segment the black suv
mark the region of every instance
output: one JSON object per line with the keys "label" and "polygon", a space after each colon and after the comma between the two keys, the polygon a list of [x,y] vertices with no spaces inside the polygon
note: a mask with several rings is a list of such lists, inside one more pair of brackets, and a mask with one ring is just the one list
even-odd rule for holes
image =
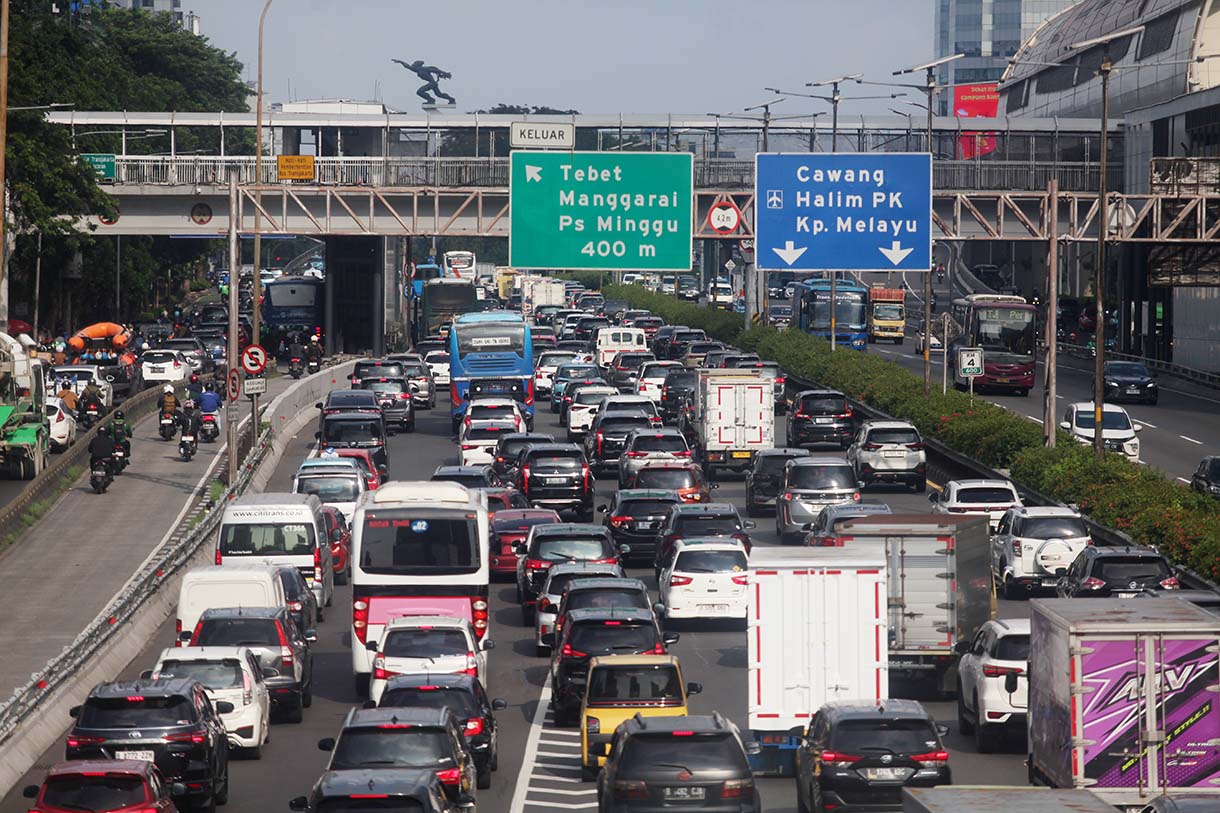
{"label": "black suv", "polygon": [[796,752],[795,776],[798,809],[808,811],[822,811],[833,807],[837,809],[902,810],[903,787],[928,787],[951,783],[948,753],[941,740],[948,728],[936,724],[920,703],[908,700],[890,699],[872,701],[835,701],[822,706],[813,717]]}
{"label": "black suv", "polygon": [[655,556],[657,533],[672,506],[681,504],[681,500],[675,491],[649,489],[621,489],[614,493],[609,504],[598,507],[605,512],[605,522],[616,544],[630,546],[631,559],[651,561]]}
{"label": "black suv", "polygon": [[708,338],[702,329],[687,328],[677,329],[670,337],[667,346],[667,358],[680,361],[686,353],[689,346],[697,342],[708,342]]}
{"label": "black suv", "polygon": [[388,681],[380,699],[379,708],[404,707],[419,707],[433,709],[447,708],[457,717],[477,768],[477,786],[481,789],[491,786],[491,772],[498,769],[498,729],[494,712],[508,707],[503,699],[489,699],[483,686],[475,676],[461,674],[443,675],[435,674],[396,675]]}
{"label": "black suv", "polygon": [[293,565],[279,565],[276,569],[284,588],[288,607],[297,626],[302,630],[316,630],[318,624],[323,618],[323,612],[311,587],[307,584],[301,571]]}
{"label": "black suv", "polygon": [[582,523],[558,523],[532,526],[527,541],[516,546],[519,554],[517,570],[517,597],[522,609],[523,624],[532,624],[538,594],[552,565],[565,562],[586,561],[601,564],[621,564],[621,554],[629,551],[616,546],[610,532],[602,526]]}
{"label": "black suv", "polygon": [[182,632],[182,640],[192,646],[246,646],[256,656],[262,668],[275,670],[278,674],[267,678],[266,683],[274,711],[290,722],[301,722],[304,710],[312,705],[313,665],[310,642],[317,639],[315,630],[300,631],[286,607],[246,607],[241,608],[211,608],[204,611],[193,633],[188,631]]}
{"label": "black suv", "polygon": [[774,510],[777,497],[783,485],[786,464],[790,460],[811,455],[810,451],[800,448],[775,448],[759,450],[755,455],[745,477],[747,515],[753,517],[761,515],[766,508]]}
{"label": "black suv", "polygon": [[652,340],[652,348],[658,359],[668,359],[668,346],[674,332],[680,330],[684,330],[686,326],[676,325],[661,325],[653,335]]}
{"label": "black suv", "polygon": [[65,759],[72,760],[127,759],[153,762],[167,782],[180,782],[186,786],[186,799],[177,801],[182,808],[188,803],[202,810],[214,810],[216,804],[226,804],[229,792],[228,737],[220,715],[234,711],[232,703],[221,701],[214,706],[202,685],[192,678],[167,678],[102,683],[92,689],[83,705],[73,707],[69,714],[76,719],[66,738]]}
{"label": "black suv", "polygon": [[666,647],[679,641],[679,634],[670,632],[662,634],[653,609],[611,607],[576,610],[567,612],[562,632],[545,634],[543,643],[551,646],[554,653],[550,668],[554,720],[557,725],[569,726],[578,723],[590,658],[601,655],[667,654]]}
{"label": "black suv", "polygon": [[752,521],[742,521],[735,506],[729,503],[708,503],[704,504],[680,504],[672,507],[657,534],[656,552],[654,558],[654,568],[658,579],[663,562],[667,561],[676,542],[683,539],[718,537],[728,537],[741,542],[748,554],[753,544],[747,530],[756,527]]}
{"label": "black suv", "polygon": [[1127,597],[1146,591],[1175,590],[1179,587],[1178,580],[1167,558],[1152,548],[1136,546],[1114,547],[1098,547],[1090,546],[1083,549],[1059,581],[1056,590],[1059,598]]}
{"label": "black suv", "polygon": [[798,447],[806,444],[821,443],[837,444],[843,450],[849,446],[856,431],[856,427],[852,410],[844,394],[833,390],[806,390],[794,395],[787,425],[787,446]]}
{"label": "black suv", "polygon": [[672,425],[677,422],[678,416],[686,404],[696,385],[698,377],[697,372],[687,369],[672,369],[666,375],[662,384],[662,393],[659,408],[660,414],[665,422]]}
{"label": "black suv", "polygon": [[448,707],[432,708],[401,708],[355,709],[348,712],[337,738],[324,738],[318,741],[318,749],[332,754],[326,771],[356,771],[364,769],[423,768],[434,770],[450,800],[455,802],[472,794],[477,782],[477,772],[473,756],[462,734],[464,725]]}
{"label": "black suv", "polygon": [[642,412],[637,413],[609,412],[601,411],[594,419],[584,440],[586,454],[593,468],[603,471],[617,467],[619,458],[623,452],[626,440],[631,431],[638,429],[650,430],[654,428],[651,419]]}
{"label": "black suv", "polygon": [[315,784],[309,797],[301,796],[290,800],[289,809],[295,811],[311,811],[403,810],[418,813],[458,813],[462,810],[474,807],[474,797],[463,797],[456,803],[449,798],[444,786],[433,771],[422,769],[382,769],[373,770],[329,771],[323,774]]}
{"label": "black suv", "polygon": [[1220,499],[1220,456],[1209,456],[1202,460],[1191,478],[1191,488],[1197,492]]}
{"label": "black suv", "polygon": [[709,716],[645,717],[638,713],[618,726],[611,740],[604,770],[598,777],[597,792],[599,809],[603,811],[657,810],[688,806],[699,810],[712,809],[725,813],[754,813],[763,809],[746,754],[757,752],[757,745],[745,743],[737,726],[717,712]]}
{"label": "black suv", "polygon": [[577,444],[540,443],[532,445],[518,456],[519,467],[514,471],[516,487],[526,496],[532,506],[558,511],[574,510],[582,521],[592,521],[594,513],[594,481],[584,453]]}
{"label": "black suv", "polygon": [[595,608],[628,608],[645,612],[649,610],[657,611],[661,605],[651,603],[647,587],[641,579],[606,575],[574,580],[567,585],[554,612],[554,630],[558,636],[566,621],[566,616],[574,611]]}
{"label": "black suv", "polygon": [[366,358],[355,362],[353,372],[349,378],[353,389],[361,389],[361,382],[366,378],[377,377],[404,377],[404,367],[402,362],[383,359]]}
{"label": "black suv", "polygon": [[494,451],[494,458],[491,465],[496,474],[507,481],[514,480],[512,468],[515,460],[520,450],[533,443],[552,443],[556,440],[553,435],[546,433],[521,433],[515,432],[500,436]]}

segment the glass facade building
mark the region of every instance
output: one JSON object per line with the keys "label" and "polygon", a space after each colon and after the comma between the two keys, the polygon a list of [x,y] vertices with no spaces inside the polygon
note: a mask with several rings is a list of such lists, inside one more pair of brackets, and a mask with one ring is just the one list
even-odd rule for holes
{"label": "glass facade building", "polygon": [[[999,81],[1006,67],[1008,59],[1016,54],[1024,41],[1047,19],[1075,4],[1078,0],[935,0],[935,46],[937,58],[960,53],[966,56],[939,69],[938,83],[945,85]],[[939,115],[949,115],[950,91],[944,91],[937,102]]]}

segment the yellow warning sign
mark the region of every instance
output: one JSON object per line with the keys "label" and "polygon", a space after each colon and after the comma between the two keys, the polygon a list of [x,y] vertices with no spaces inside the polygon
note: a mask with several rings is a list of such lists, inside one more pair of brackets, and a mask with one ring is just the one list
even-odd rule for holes
{"label": "yellow warning sign", "polygon": [[304,155],[279,155],[277,159],[277,176],[279,181],[296,180],[313,181],[315,176],[315,161],[314,156]]}

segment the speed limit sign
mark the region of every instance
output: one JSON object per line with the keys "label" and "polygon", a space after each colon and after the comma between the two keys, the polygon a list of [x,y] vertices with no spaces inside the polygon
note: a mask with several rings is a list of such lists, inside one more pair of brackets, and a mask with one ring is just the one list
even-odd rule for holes
{"label": "speed limit sign", "polygon": [[236,369],[230,369],[228,376],[227,384],[228,396],[230,401],[236,401],[240,395],[240,375]]}

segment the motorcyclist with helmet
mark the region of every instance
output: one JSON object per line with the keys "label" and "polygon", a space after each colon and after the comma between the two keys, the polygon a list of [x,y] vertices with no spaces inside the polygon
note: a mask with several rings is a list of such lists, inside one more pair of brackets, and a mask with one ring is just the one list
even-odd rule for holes
{"label": "motorcyclist with helmet", "polygon": [[108,434],[115,446],[123,451],[126,460],[130,463],[131,457],[131,445],[130,440],[133,436],[132,426],[126,421],[124,412],[120,409],[115,411],[112,419],[106,426],[99,430],[99,434]]}
{"label": "motorcyclist with helmet", "polygon": [[63,404],[68,409],[75,415],[77,415],[78,397],[71,383],[68,378],[62,378],[59,383],[60,390],[55,395]]}

